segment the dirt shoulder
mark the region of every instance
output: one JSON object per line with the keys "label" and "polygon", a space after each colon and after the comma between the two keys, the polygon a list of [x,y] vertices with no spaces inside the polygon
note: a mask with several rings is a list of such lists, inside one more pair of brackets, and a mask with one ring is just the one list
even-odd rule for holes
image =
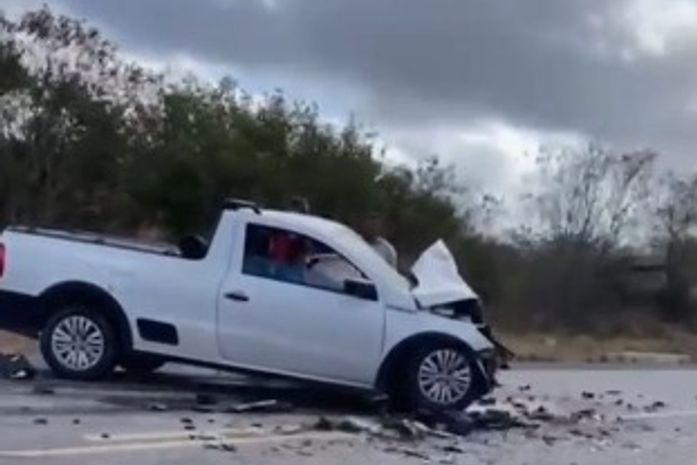
{"label": "dirt shoulder", "polygon": [[671,360],[671,357],[682,362],[697,361],[697,334],[680,330],[676,330],[666,335],[650,337],[622,336],[603,338],[595,336],[540,333],[516,333],[500,332],[500,339],[516,353],[517,359],[524,361],[594,362],[631,362],[642,358],[641,354],[661,354],[657,359]]}
{"label": "dirt shoulder", "polygon": [[35,342],[26,338],[15,334],[0,330],[0,353],[23,353],[25,354],[34,351],[36,346]]}

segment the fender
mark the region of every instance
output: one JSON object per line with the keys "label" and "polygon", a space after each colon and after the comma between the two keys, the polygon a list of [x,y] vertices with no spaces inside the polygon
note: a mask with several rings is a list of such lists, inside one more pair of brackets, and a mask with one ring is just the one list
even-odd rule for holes
{"label": "fender", "polygon": [[130,324],[122,307],[110,293],[97,285],[90,283],[78,281],[68,281],[53,285],[41,293],[38,299],[39,303],[39,324],[41,328],[50,316],[52,310],[58,305],[79,301],[93,303],[97,305],[114,324],[117,330],[121,345],[125,352],[133,349],[133,338]]}
{"label": "fender", "polygon": [[[375,387],[379,390],[384,391],[388,389],[390,384],[401,378],[401,375],[406,368],[407,361],[406,356],[417,347],[432,342],[446,342],[462,346],[474,354],[474,351],[465,342],[449,334],[437,332],[425,332],[413,335],[405,339],[394,346],[384,358],[377,375],[375,382]],[[476,365],[476,374],[484,384],[484,388],[488,390],[493,380],[480,359]]]}

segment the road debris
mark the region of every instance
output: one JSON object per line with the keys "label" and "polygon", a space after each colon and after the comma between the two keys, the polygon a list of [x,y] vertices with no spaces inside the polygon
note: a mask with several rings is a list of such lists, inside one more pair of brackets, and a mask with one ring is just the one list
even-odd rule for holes
{"label": "road debris", "polygon": [[430,457],[427,453],[420,451],[416,449],[403,447],[389,446],[384,449],[385,452],[390,453],[399,453],[405,456],[409,457],[418,458],[426,461],[430,461]]}
{"label": "road debris", "polygon": [[193,411],[199,413],[214,413],[216,410],[214,406],[206,405],[195,405],[190,409]]}
{"label": "road debris", "polygon": [[643,408],[644,412],[649,413],[653,413],[659,410],[667,407],[666,403],[662,401],[656,401],[651,404],[646,406]]}
{"label": "road debris", "polygon": [[40,384],[36,385],[32,388],[32,394],[43,395],[51,395],[55,394],[55,389],[52,387],[47,385]]}
{"label": "road debris", "polygon": [[204,393],[197,393],[195,397],[195,401],[197,405],[204,405],[208,406],[210,405],[214,405],[218,403],[218,401],[216,397],[210,394]]}
{"label": "road debris", "polygon": [[237,447],[232,444],[228,442],[221,441],[219,442],[208,442],[203,445],[204,449],[221,451],[224,452],[237,452]]}
{"label": "road debris", "polygon": [[264,400],[244,403],[228,406],[223,410],[227,413],[249,413],[253,412],[258,413],[286,413],[291,411],[295,408],[293,405],[287,402],[283,402],[276,399],[268,399]]}
{"label": "road debris", "polygon": [[166,411],[169,409],[167,405],[163,403],[155,402],[147,405],[146,408],[151,411],[160,412]]}
{"label": "road debris", "polygon": [[277,432],[283,435],[293,435],[298,434],[304,431],[305,427],[300,424],[288,424],[284,425],[281,425],[275,428]]}
{"label": "road debris", "polygon": [[11,380],[28,380],[33,379],[36,375],[36,370],[23,354],[8,354],[0,353],[0,377]]}

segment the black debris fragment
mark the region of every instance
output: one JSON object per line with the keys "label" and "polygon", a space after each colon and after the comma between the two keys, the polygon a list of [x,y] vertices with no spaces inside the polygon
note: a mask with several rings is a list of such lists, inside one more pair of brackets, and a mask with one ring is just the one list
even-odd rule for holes
{"label": "black debris fragment", "polygon": [[38,418],[34,419],[33,423],[37,425],[46,425],[48,424],[48,420],[45,418]]}
{"label": "black debris fragment", "polygon": [[569,429],[569,434],[586,439],[592,439],[596,436],[593,433],[586,429],[582,429],[578,427],[574,428]]}
{"label": "black debris fragment", "polygon": [[205,406],[214,405],[218,403],[218,402],[215,396],[205,393],[197,393],[195,399],[196,404],[201,405],[207,405]]}
{"label": "black debris fragment", "polygon": [[252,412],[275,413],[286,413],[291,411],[295,408],[292,404],[274,399],[265,400],[238,404],[230,406],[225,409],[226,413],[247,413]]}
{"label": "black debris fragment", "polygon": [[483,406],[492,406],[496,404],[496,399],[493,397],[484,397],[477,401],[477,404]]}
{"label": "black debris fragment", "polygon": [[231,443],[227,442],[208,442],[203,445],[204,449],[213,450],[224,452],[237,452],[237,447]]}
{"label": "black debris fragment", "polygon": [[74,425],[78,425],[81,424],[81,420],[78,418],[76,418],[72,420],[72,424]]}
{"label": "black debris fragment", "polygon": [[452,453],[461,454],[465,453],[465,450],[459,446],[454,444],[450,444],[443,446],[442,449],[445,452]]}
{"label": "black debris fragment", "polygon": [[43,395],[51,395],[55,394],[55,389],[52,387],[47,385],[40,384],[36,385],[32,388],[32,394]]}
{"label": "black debris fragment", "polygon": [[661,401],[656,401],[651,404],[644,407],[643,410],[647,413],[652,413],[657,411],[657,410],[665,408],[667,406],[665,402]]}
{"label": "black debris fragment", "polygon": [[168,410],[168,406],[166,404],[162,403],[155,402],[147,405],[147,409],[151,411],[161,412],[166,411]]}
{"label": "black debris fragment", "polygon": [[453,434],[461,436],[465,436],[471,433],[475,426],[475,421],[472,416],[464,412],[458,411],[423,411],[418,413],[417,418],[423,423],[433,429],[437,430],[446,431]]}
{"label": "black debris fragment", "polygon": [[213,413],[215,412],[215,408],[213,406],[205,405],[195,405],[190,409],[193,411],[199,413]]}
{"label": "black debris fragment", "polygon": [[593,399],[595,398],[595,394],[592,392],[587,391],[583,391],[580,396],[584,399]]}
{"label": "black debris fragment", "polygon": [[527,419],[534,420],[547,422],[554,421],[555,417],[545,406],[541,405],[531,412],[527,414]]}
{"label": "black debris fragment", "polygon": [[303,425],[297,424],[287,424],[276,427],[276,431],[283,435],[292,435],[301,433],[304,429]]}
{"label": "black debris fragment", "polygon": [[0,377],[11,380],[28,380],[33,379],[36,375],[36,371],[24,355],[18,354],[6,354],[0,353]]}
{"label": "black debris fragment", "polygon": [[318,431],[330,431],[334,430],[334,426],[331,421],[327,418],[323,416],[322,416],[317,419],[317,420],[313,426],[313,430],[314,429]]}
{"label": "black debris fragment", "polygon": [[594,418],[597,414],[596,410],[592,408],[588,408],[586,409],[581,409],[574,412],[570,416],[570,420],[573,422],[578,422],[584,419],[590,419]]}
{"label": "black debris fragment", "polygon": [[478,429],[493,430],[506,430],[516,428],[533,428],[539,426],[532,423],[527,423],[513,415],[508,410],[488,409],[482,413],[474,412],[470,415],[474,418],[474,428]]}

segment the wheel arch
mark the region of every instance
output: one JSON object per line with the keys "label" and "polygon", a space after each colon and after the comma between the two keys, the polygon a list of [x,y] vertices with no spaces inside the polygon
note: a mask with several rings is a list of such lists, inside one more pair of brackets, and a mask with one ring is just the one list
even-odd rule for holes
{"label": "wheel arch", "polygon": [[[391,348],[387,355],[383,360],[380,366],[375,382],[376,389],[383,392],[390,393],[394,388],[398,388],[397,384],[403,377],[408,365],[409,357],[417,348],[422,347],[427,344],[444,343],[458,345],[473,354],[477,353],[464,341],[450,334],[433,331],[413,335],[401,341]],[[475,373],[482,390],[488,390],[490,379],[481,365],[481,364],[477,364]]]}
{"label": "wheel arch", "polygon": [[121,348],[125,353],[133,349],[133,338],[130,325],[122,306],[110,293],[98,285],[80,281],[68,281],[53,285],[42,292],[39,297],[39,320],[36,325],[41,329],[54,312],[62,305],[73,303],[81,303],[94,304],[105,317],[114,325]]}

